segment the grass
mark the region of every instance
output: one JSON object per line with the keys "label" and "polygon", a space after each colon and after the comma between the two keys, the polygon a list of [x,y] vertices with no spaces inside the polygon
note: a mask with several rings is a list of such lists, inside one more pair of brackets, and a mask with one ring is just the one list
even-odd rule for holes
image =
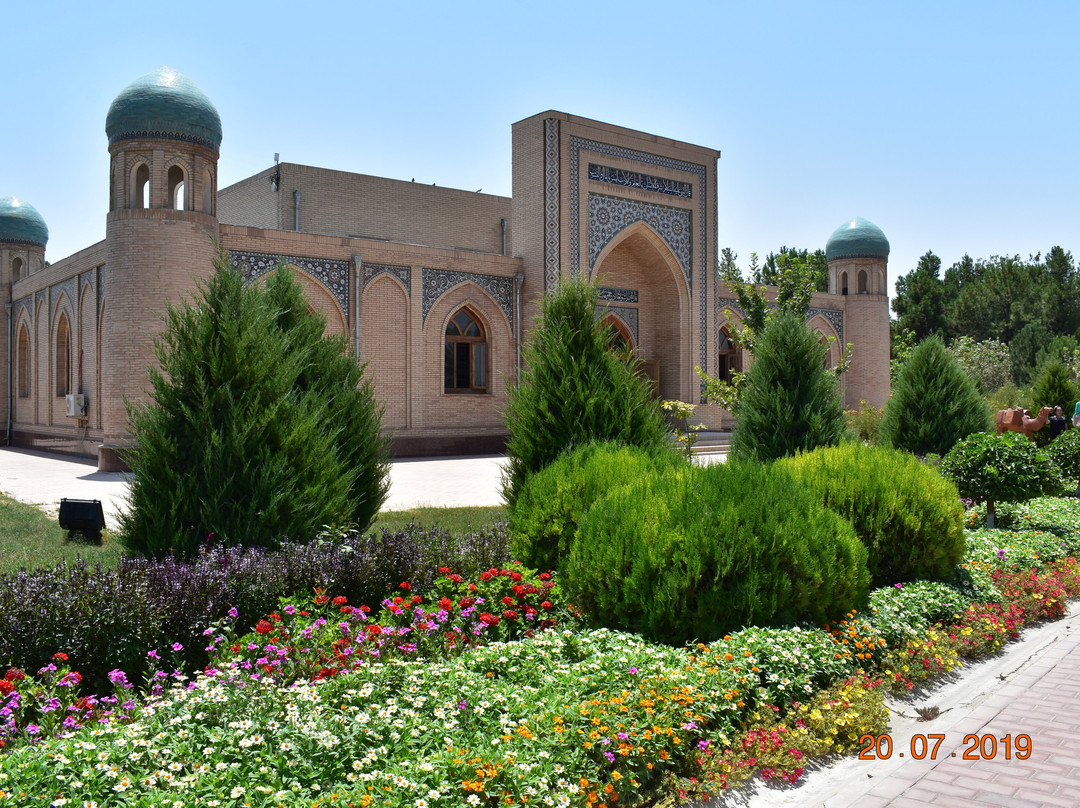
{"label": "grass", "polygon": [[[106,531],[100,544],[67,537],[67,532],[59,527],[57,519],[44,513],[36,506],[22,503],[0,493],[0,574],[17,572],[21,568],[29,569],[50,567],[82,557],[92,564],[111,566],[118,562],[123,550],[119,542]],[[439,527],[455,535],[487,527],[507,518],[505,507],[425,508],[381,512],[370,529],[376,530],[387,529],[393,531],[407,526],[412,522],[424,527]]]}
{"label": "grass", "polygon": [[69,539],[66,531],[60,528],[57,519],[44,513],[36,506],[22,503],[0,493],[0,573],[17,572],[21,567],[30,569],[53,566],[63,561],[72,561],[81,556],[93,564],[98,562],[110,567],[119,560],[123,548],[107,532],[103,534],[100,544],[76,538]]}

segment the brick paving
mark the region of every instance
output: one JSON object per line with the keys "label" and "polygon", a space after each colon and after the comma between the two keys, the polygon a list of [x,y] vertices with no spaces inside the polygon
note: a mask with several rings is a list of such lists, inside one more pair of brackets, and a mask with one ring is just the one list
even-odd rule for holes
{"label": "brick paving", "polygon": [[[861,807],[886,806],[901,808],[930,805],[948,805],[954,808],[993,806],[1004,808],[1037,808],[1041,806],[1080,807],[1080,632],[1070,632],[1041,652],[1029,665],[972,712],[949,729],[935,762],[908,760],[874,784],[856,804]],[[1019,735],[1030,736],[1030,756],[1020,760],[1015,743]],[[896,736],[897,751],[910,751],[910,740]],[[982,740],[983,747],[980,755],[973,741],[963,742],[971,734]],[[1003,739],[1008,735],[1014,745],[1007,756]],[[965,749],[977,760],[964,760]]]}

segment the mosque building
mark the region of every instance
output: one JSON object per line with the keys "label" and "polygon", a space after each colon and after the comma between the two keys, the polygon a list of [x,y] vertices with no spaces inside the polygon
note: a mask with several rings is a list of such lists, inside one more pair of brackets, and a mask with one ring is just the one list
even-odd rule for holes
{"label": "mosque building", "polygon": [[[731,338],[739,310],[732,294],[717,278],[717,150],[550,110],[512,125],[512,197],[503,197],[283,162],[221,190],[217,183],[222,124],[214,105],[190,79],[165,67],[124,87],[108,109],[109,199],[105,240],[46,266],[47,222],[28,200],[0,197],[0,293],[6,314],[0,344],[7,371],[0,375],[0,404],[8,444],[97,458],[100,470],[122,468],[121,450],[131,445],[125,401],[145,401],[152,347],[166,305],[191,297],[199,280],[209,277],[218,244],[252,281],[283,263],[293,268],[313,308],[326,315],[328,332],[347,334],[368,367],[397,456],[497,452],[507,438],[501,416],[542,297],[564,277],[584,275],[600,283],[599,315],[636,354],[661,398],[701,403],[701,385],[694,366],[724,378],[745,360]],[[845,343],[853,343],[852,367],[842,378],[845,406],[884,405],[889,389],[888,241],[878,227],[858,217],[840,226],[828,241],[829,293],[814,294],[806,326],[831,340],[827,361],[835,364]],[[697,410],[709,426],[731,425],[731,416],[712,405]]]}

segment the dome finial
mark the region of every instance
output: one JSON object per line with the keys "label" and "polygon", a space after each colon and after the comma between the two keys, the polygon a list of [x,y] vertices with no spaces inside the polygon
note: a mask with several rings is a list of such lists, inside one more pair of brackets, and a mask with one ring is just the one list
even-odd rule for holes
{"label": "dome finial", "polygon": [[882,230],[867,220],[857,216],[837,227],[829,239],[825,248],[827,261],[844,258],[872,258],[887,259],[890,251],[890,245]]}

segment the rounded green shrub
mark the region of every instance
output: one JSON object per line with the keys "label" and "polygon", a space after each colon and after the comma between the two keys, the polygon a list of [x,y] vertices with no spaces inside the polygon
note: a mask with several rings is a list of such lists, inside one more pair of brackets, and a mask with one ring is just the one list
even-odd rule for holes
{"label": "rounded green shrub", "polygon": [[686,463],[676,452],[665,448],[648,449],[603,442],[589,444],[562,454],[550,465],[528,478],[510,509],[511,546],[515,557],[530,567],[546,570],[556,568],[569,551],[581,519],[597,500],[614,488],[632,483],[651,473],[682,467]]}
{"label": "rounded green shrub", "polygon": [[1071,481],[1076,480],[1080,481],[1080,428],[1071,428],[1061,434],[1047,447],[1046,451],[1055,470],[1066,480]]}
{"label": "rounded green shrub", "polygon": [[997,500],[1024,501],[1046,493],[1058,493],[1061,484],[1047,452],[1038,448],[1019,432],[1007,432],[1000,435],[981,433],[972,435],[957,443],[943,459],[941,465],[942,474],[955,483],[961,496],[987,501],[987,527],[994,528],[994,505]]}
{"label": "rounded green shrub", "polygon": [[785,458],[780,463],[800,480],[825,505],[850,521],[867,550],[872,586],[877,587],[918,579],[947,580],[964,553],[964,512],[956,486],[943,478],[939,472],[907,453],[855,443],[850,443]]}
{"label": "rounded green shrub", "polygon": [[848,521],[826,508],[789,473],[774,466],[731,462],[703,468],[687,467],[615,489],[595,504],[582,519],[573,545],[560,571],[570,599],[594,625],[637,632],[654,641],[677,644],[693,640],[711,641],[743,626],[782,625],[804,620],[818,624],[862,603],[868,591],[866,552]]}

